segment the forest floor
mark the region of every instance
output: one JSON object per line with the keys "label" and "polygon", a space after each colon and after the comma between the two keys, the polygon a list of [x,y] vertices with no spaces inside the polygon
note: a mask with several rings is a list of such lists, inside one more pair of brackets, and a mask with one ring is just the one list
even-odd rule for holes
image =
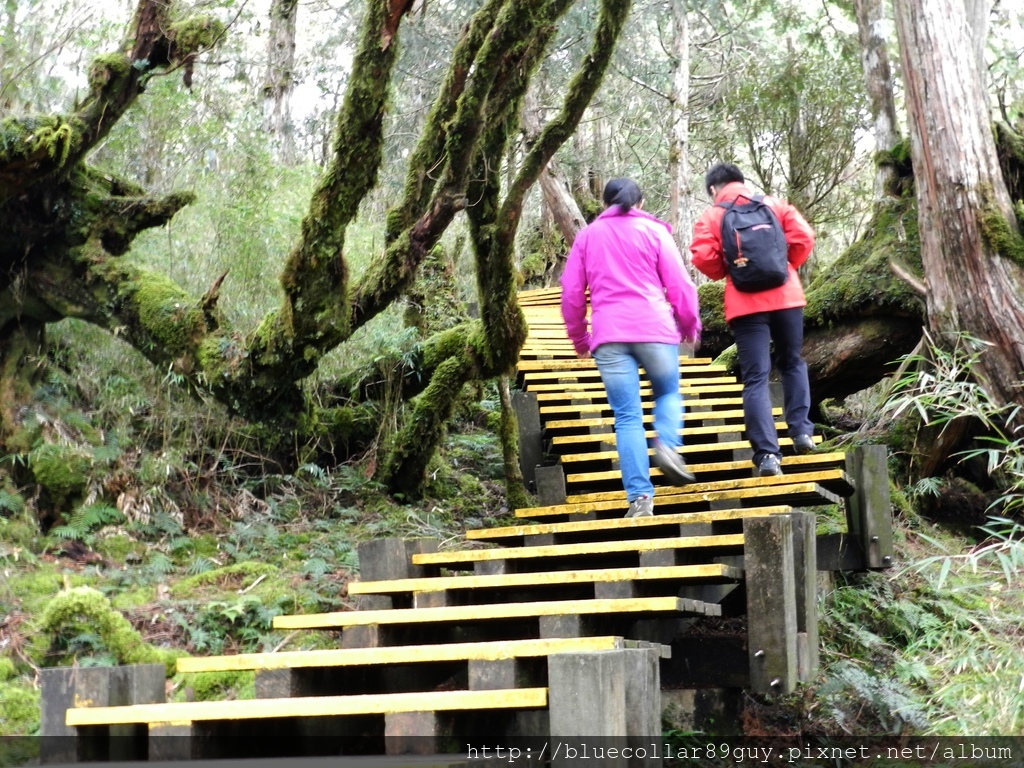
{"label": "forest floor", "polygon": [[[276,614],[353,609],[346,585],[360,570],[355,548],[361,540],[387,535],[439,537],[443,546],[456,542],[465,529],[506,521],[499,446],[491,431],[470,420],[447,436],[423,500],[407,504],[388,498],[366,474],[366,465],[344,465],[331,472],[306,464],[291,475],[263,476],[249,485],[203,487],[203,512],[175,514],[140,501],[117,524],[101,525],[78,540],[61,537],[59,528],[43,536],[27,510],[0,513],[0,736],[35,735],[39,726],[38,670],[46,665],[109,665],[126,661],[135,632],[148,645],[176,656],[334,647],[338,639],[329,632],[277,632],[270,627]],[[997,529],[966,535],[946,532],[917,515],[906,495],[894,487],[897,564],[883,572],[838,575],[821,594],[822,669],[817,679],[792,695],[774,699],[746,696],[742,721],[722,724],[722,734],[708,733],[668,719],[665,733],[681,742],[721,735],[798,735],[802,738],[896,735],[996,735],[1024,731],[1024,602],[1021,598],[1024,557],[1018,541]],[[169,676],[168,693],[171,700],[253,697],[252,672]],[[94,590],[94,611],[125,616],[131,629],[100,618],[53,625],[54,605],[75,588]]]}

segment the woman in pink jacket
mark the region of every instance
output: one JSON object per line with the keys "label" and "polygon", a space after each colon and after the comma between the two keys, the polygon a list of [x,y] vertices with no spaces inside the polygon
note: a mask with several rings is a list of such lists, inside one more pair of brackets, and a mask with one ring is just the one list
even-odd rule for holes
{"label": "woman in pink jacket", "polygon": [[[653,493],[640,394],[639,366],[643,366],[654,393],[655,461],[670,482],[680,485],[694,481],[677,449],[681,446],[682,405],[679,378],[679,341],[696,342],[701,331],[696,290],[667,224],[642,210],[643,194],[636,183],[628,179],[612,179],[602,194],[606,209],[575,238],[563,275],[561,307],[567,331],[579,357],[595,359],[614,416],[617,451],[628,505],[627,518],[653,515]],[[587,325],[587,289],[590,293],[591,316],[589,333]]]}

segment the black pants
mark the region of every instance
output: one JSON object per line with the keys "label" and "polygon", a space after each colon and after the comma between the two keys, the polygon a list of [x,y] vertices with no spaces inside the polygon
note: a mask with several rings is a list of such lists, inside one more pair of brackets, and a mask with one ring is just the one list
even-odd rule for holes
{"label": "black pants", "polygon": [[807,366],[801,355],[803,342],[803,308],[794,308],[741,316],[733,319],[730,325],[737,347],[743,385],[743,401],[744,419],[748,437],[754,453],[753,460],[756,467],[766,454],[781,455],[769,394],[769,376],[772,367],[771,342],[775,346],[774,363],[780,372],[784,393],[784,415],[790,437],[813,434],[813,423],[809,420],[810,396]]}

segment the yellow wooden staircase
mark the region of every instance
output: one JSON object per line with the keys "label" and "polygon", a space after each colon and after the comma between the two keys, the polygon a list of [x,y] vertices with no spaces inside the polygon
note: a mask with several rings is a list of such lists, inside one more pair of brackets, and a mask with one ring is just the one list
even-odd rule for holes
{"label": "yellow wooden staircase", "polygon": [[[884,447],[784,456],[782,477],[755,477],[743,428],[741,387],[725,368],[707,359],[680,357],[684,455],[698,482],[682,487],[670,486],[655,467],[655,516],[626,519],[612,417],[593,361],[577,359],[560,320],[557,289],[520,294],[530,329],[519,363],[516,397],[524,475],[540,503],[515,512],[515,523],[469,530],[460,546],[439,551],[436,541],[383,539],[360,545],[361,580],[349,585],[362,610],[276,617],[278,630],[339,630],[339,649],[181,659],[180,671],[256,670],[257,700],[164,703],[152,668],[121,668],[121,678],[77,674],[83,670],[48,670],[44,679],[44,736],[75,736],[73,756],[109,759],[123,755],[113,734],[132,733],[133,755],[181,757],[325,753],[458,752],[471,743],[596,736],[636,739],[659,735],[661,682],[742,687],[762,694],[783,693],[814,676],[817,666],[817,570],[884,568],[892,559]],[[813,506],[844,505],[849,527],[843,535],[817,536]],[[727,620],[744,629],[732,639],[731,655],[701,643],[702,626]]]}

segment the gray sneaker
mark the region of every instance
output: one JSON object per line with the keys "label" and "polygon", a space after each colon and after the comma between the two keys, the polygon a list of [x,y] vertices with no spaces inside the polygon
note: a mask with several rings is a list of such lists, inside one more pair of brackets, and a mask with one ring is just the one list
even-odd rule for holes
{"label": "gray sneaker", "polygon": [[674,485],[679,486],[695,482],[696,478],[688,469],[686,463],[678,453],[661,442],[656,440],[654,444],[654,456],[655,462],[667,479]]}
{"label": "gray sneaker", "polygon": [[759,477],[780,476],[783,474],[780,463],[779,457],[773,454],[766,454],[762,459],[758,467],[758,473]]}
{"label": "gray sneaker", "polygon": [[653,516],[653,500],[649,495],[644,495],[630,502],[625,518],[635,518]]}
{"label": "gray sneaker", "polygon": [[797,435],[792,438],[793,447],[795,452],[800,455],[805,455],[813,452],[817,449],[811,435],[801,434],[803,435]]}

